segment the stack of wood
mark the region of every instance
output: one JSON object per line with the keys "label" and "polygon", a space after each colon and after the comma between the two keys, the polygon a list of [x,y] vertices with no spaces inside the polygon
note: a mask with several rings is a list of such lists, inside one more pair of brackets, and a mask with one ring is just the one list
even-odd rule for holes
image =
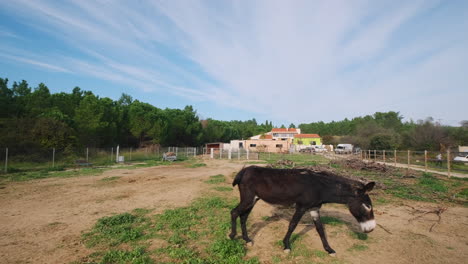
{"label": "stack of wood", "polygon": [[333,162],[340,165],[342,165],[345,167],[357,170],[375,171],[384,173],[389,171],[393,169],[392,168],[384,164],[373,162],[365,162],[361,160],[357,159],[347,159],[345,160],[338,160]]}
{"label": "stack of wood", "polygon": [[293,161],[289,160],[278,160],[278,161],[272,164],[270,164],[266,167],[275,168],[291,168],[295,167],[295,163]]}

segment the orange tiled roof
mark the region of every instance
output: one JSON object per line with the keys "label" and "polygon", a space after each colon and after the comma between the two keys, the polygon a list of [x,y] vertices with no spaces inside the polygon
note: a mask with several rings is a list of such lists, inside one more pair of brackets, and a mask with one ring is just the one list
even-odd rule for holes
{"label": "orange tiled roof", "polygon": [[273,127],[272,132],[297,132],[296,128],[274,128]]}
{"label": "orange tiled roof", "polygon": [[319,138],[321,137],[317,134],[298,134],[293,136],[295,137],[293,138]]}

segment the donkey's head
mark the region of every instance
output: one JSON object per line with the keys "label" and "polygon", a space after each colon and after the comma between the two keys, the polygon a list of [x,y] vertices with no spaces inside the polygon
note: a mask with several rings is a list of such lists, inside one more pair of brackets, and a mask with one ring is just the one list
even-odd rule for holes
{"label": "donkey's head", "polygon": [[362,231],[367,233],[373,231],[376,225],[374,217],[372,203],[370,198],[368,194],[373,188],[375,186],[375,182],[371,182],[358,187],[357,187],[353,196],[348,202],[348,206],[351,213],[356,219],[359,223]]}

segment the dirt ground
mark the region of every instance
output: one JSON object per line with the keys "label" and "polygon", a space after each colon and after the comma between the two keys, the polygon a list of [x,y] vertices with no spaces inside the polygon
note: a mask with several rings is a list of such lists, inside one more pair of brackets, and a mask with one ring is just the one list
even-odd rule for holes
{"label": "dirt ground", "polygon": [[[228,176],[242,168],[243,164],[234,162],[216,160],[212,161],[206,160],[207,167],[191,168],[177,165],[135,169],[118,169],[107,171],[98,176],[86,176],[71,178],[53,178],[23,182],[8,183],[0,191],[0,263],[67,263],[78,260],[93,252],[81,243],[81,233],[91,228],[99,218],[117,213],[128,212],[136,208],[155,209],[153,213],[159,213],[165,209],[188,205],[195,198],[211,187],[203,182],[213,175],[222,174]],[[429,231],[438,218],[436,214],[427,214],[410,222],[415,216],[411,207],[428,209],[441,207],[442,205],[401,200],[400,202],[374,206],[377,222],[387,230],[378,226],[365,242],[366,250],[352,249],[353,245],[360,241],[347,234],[358,230],[358,224],[345,207],[338,205],[325,205],[321,211],[322,216],[334,216],[350,224],[338,226],[326,225],[329,242],[337,252],[337,258],[326,257],[325,262],[354,263],[466,263],[468,256],[468,208],[451,206],[442,214],[442,221]],[[258,256],[262,263],[272,263],[272,256],[284,254],[276,243],[283,237],[293,210],[278,208],[259,201],[254,209],[250,220],[250,235],[255,244],[248,248],[248,257]],[[311,222],[310,216],[306,214],[295,232],[303,234],[303,242],[311,248],[323,251],[321,241]],[[101,180],[110,177],[121,177],[111,181]],[[238,198],[238,191],[236,187],[231,193]]]}

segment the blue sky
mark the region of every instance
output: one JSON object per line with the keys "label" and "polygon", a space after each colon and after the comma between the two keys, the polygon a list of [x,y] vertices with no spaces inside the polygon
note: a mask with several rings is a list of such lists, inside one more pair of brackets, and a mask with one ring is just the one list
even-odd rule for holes
{"label": "blue sky", "polygon": [[387,111],[398,111],[408,120],[424,119],[430,116],[444,124],[459,125],[459,121],[468,119],[465,108],[468,104],[468,1],[461,0],[439,1],[359,1],[279,1],[273,0],[257,1],[186,1],[178,0],[162,1],[74,0],[70,1],[16,0],[0,0],[0,78],[8,77],[12,81],[27,80],[33,88],[43,81],[52,92],[71,91],[76,85],[103,97],[118,99],[123,92],[129,94],[134,98],[162,108],[182,108],[186,105],[193,105],[201,117],[223,120],[244,120],[255,118],[260,122],[273,121],[275,125],[338,120]]}

